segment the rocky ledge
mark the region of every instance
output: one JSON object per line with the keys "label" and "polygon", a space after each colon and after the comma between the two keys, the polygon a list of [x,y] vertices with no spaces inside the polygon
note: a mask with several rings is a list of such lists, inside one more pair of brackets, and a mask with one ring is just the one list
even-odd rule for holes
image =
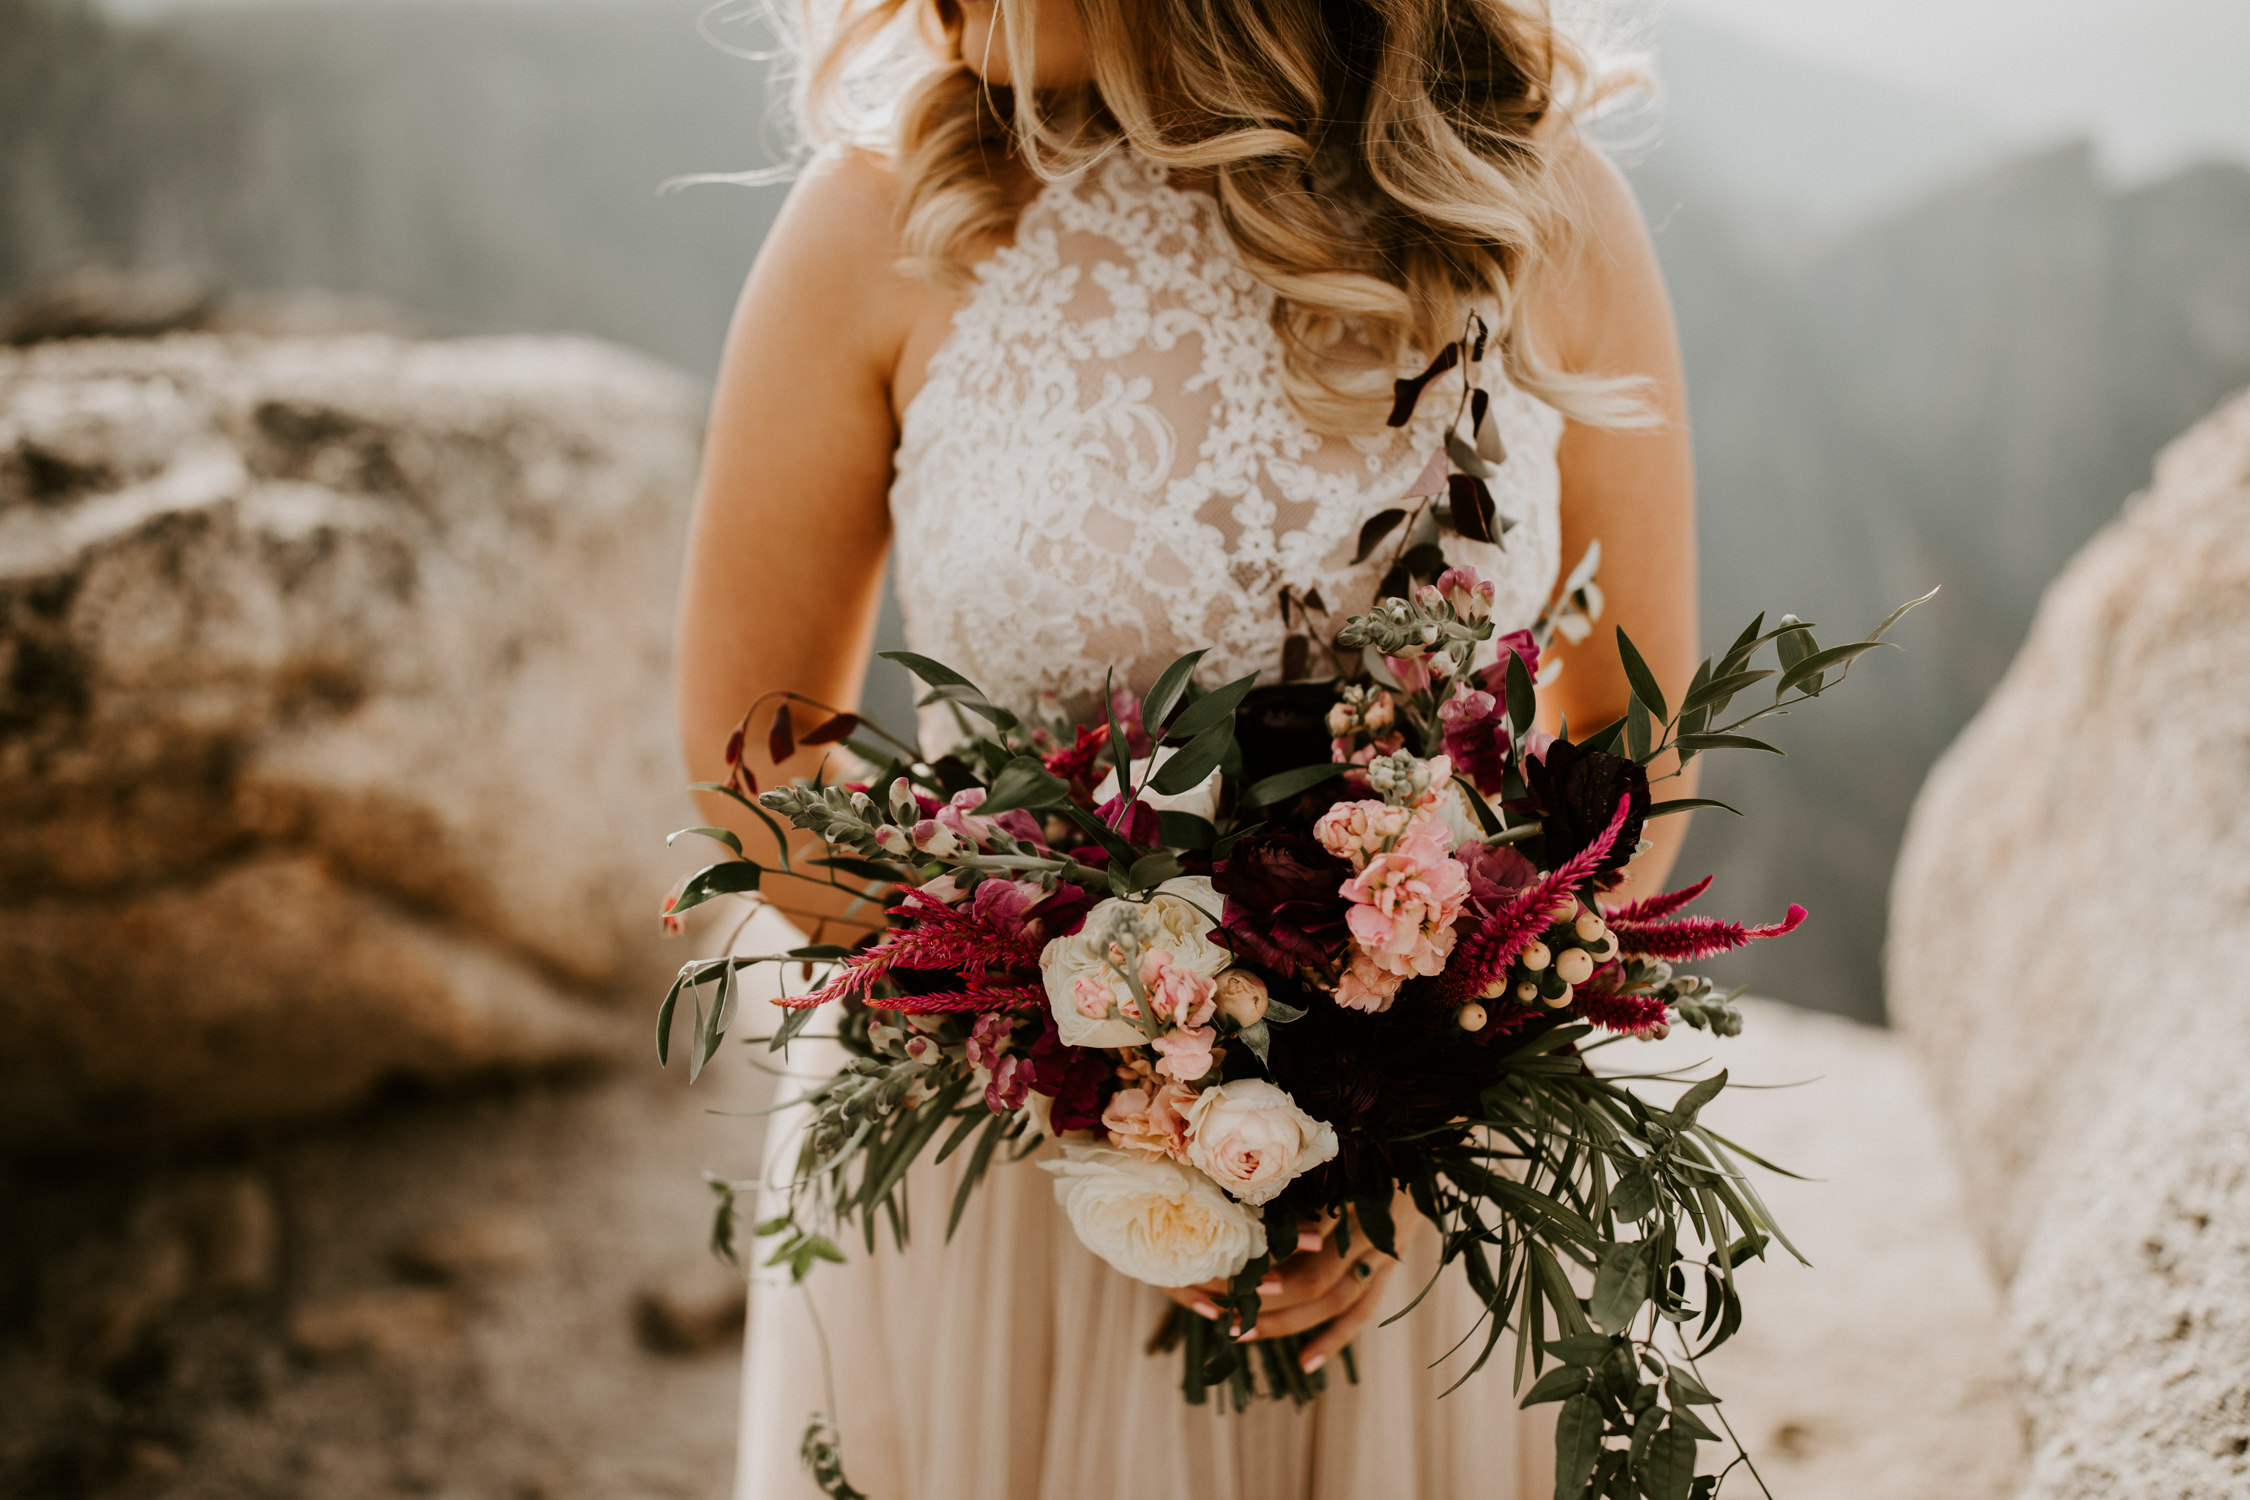
{"label": "rocky ledge", "polygon": [[656,973],[656,906],[674,870],[661,837],[686,816],[668,702],[669,611],[696,456],[701,397],[687,380],[623,352],[586,341],[535,339],[252,338],[181,335],[146,341],[95,339],[0,351],[0,976],[0,1143],[37,1145],[306,1114],[352,1104],[396,1077],[441,1078],[606,1054],[641,1028],[607,1005]]}
{"label": "rocky ledge", "polygon": [[1952,1125],[1972,1219],[2002,1275],[2032,1447],[2025,1500],[2155,1500],[2250,1493],[2250,1000],[2240,957],[2250,946],[2250,393],[2182,437],[2159,460],[2155,483],[2050,586],[2028,641],[2001,687],[1933,773],[1917,804],[1893,887],[1888,986],[1892,1014],[1926,1063]]}

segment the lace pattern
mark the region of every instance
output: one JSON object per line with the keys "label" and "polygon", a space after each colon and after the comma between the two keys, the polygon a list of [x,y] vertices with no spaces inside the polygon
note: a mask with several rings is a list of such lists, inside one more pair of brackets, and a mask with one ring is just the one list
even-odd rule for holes
{"label": "lace pattern", "polygon": [[[1338,621],[1371,601],[1391,548],[1352,564],[1362,524],[1397,503],[1437,450],[1462,377],[1434,382],[1409,426],[1368,439],[1322,436],[1294,414],[1283,393],[1270,293],[1233,259],[1210,198],[1171,187],[1161,166],[1120,153],[1071,181],[1048,184],[1020,216],[1015,242],[984,262],[904,419],[891,498],[897,590],[912,648],[961,670],[999,702],[1026,709],[1052,693],[1078,718],[1092,707],[1089,683],[1104,666],[1137,692],[1182,651],[1211,646],[1197,676],[1209,686],[1258,670],[1267,681],[1280,676],[1282,590],[1317,591]],[[1492,487],[1499,513],[1516,524],[1498,546],[1447,538],[1447,554],[1496,580],[1501,627],[1530,622],[1554,584],[1558,565],[1556,446],[1564,421],[1554,409],[1503,382],[1487,362],[1491,425],[1508,455]],[[923,737],[936,750],[957,734],[944,708],[924,712]]]}

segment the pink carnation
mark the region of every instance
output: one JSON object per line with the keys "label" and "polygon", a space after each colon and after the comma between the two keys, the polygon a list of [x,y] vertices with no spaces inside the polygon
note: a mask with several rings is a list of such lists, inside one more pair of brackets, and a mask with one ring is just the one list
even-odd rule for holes
{"label": "pink carnation", "polygon": [[1354,952],[1351,963],[1340,978],[1335,993],[1336,1001],[1345,1008],[1379,1013],[1388,1009],[1403,981],[1403,977],[1386,971],[1365,951]]}
{"label": "pink carnation", "polygon": [[1214,1028],[1205,1025],[1171,1031],[1154,1039],[1151,1045],[1161,1055],[1157,1070],[1184,1084],[1199,1079],[1211,1071],[1214,1061],[1213,1048],[1217,1038]]}
{"label": "pink carnation", "polygon": [[[1453,926],[1470,894],[1467,873],[1436,837],[1409,836],[1387,852],[1372,857],[1361,872],[1343,885],[1341,892],[1351,903],[1346,923],[1360,951],[1376,970],[1399,979],[1439,974],[1455,941]],[[1354,984],[1350,1002],[1340,987],[1338,1001],[1363,1009],[1383,1010],[1390,1002],[1370,976]]]}
{"label": "pink carnation", "polygon": [[1113,1096],[1101,1115],[1101,1123],[1114,1147],[1153,1156],[1185,1160],[1187,1131],[1186,1111],[1196,1098],[1195,1092],[1176,1082],[1150,1083],[1121,1089]]}

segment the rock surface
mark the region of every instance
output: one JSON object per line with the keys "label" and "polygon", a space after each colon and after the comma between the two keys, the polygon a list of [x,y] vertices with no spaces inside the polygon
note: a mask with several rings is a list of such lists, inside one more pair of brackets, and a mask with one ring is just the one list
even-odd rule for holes
{"label": "rock surface", "polygon": [[1931,1070],[1940,1102],[1954,1120],[1974,1218],[2004,1275],[2032,1437],[2032,1498],[2127,1500],[2250,1493],[2250,1000],[2239,958],[2250,943],[2250,395],[2239,397],[2165,451],[2153,486],[2081,553],[2049,590],[2028,643],[2000,688],[1923,789],[1893,887],[1889,1006]]}
{"label": "rock surface", "polygon": [[[2014,1396],[1998,1288],[1963,1215],[1961,1185],[1923,1071],[1895,1033],[1770,1002],[1746,1001],[1744,1035],[1720,1041],[1683,1027],[1659,1044],[1627,1044],[1608,1053],[1608,1066],[1650,1070],[1707,1063],[1727,1067],[1732,1084],[1708,1109],[1706,1119],[1724,1133],[1808,1181],[1756,1173],[1757,1188],[1811,1264],[1799,1264],[1778,1246],[1742,1271],[1746,1318],[1741,1333],[1701,1364],[1730,1421],[1773,1494],[1815,1500],[2008,1500],[2023,1468],[2020,1412]],[[1757,1485],[1738,1469],[1723,1494],[1757,1495]]]}
{"label": "rock surface", "polygon": [[[768,1088],[734,1048],[690,1090],[682,1067],[617,1069],[592,1078],[536,1078],[466,1096],[399,1102],[349,1120],[321,1122],[179,1166],[0,1163],[9,1227],[0,1237],[0,1494],[54,1500],[230,1500],[258,1496],[385,1500],[414,1495],[502,1500],[704,1500],[723,1494],[733,1466],[738,1401],[741,1281],[703,1254],[713,1201],[700,1172],[745,1174],[756,1160],[756,1121],[709,1113],[756,1107]],[[732,1324],[656,1349],[646,1341],[646,1299],[680,1292],[721,1301],[732,1283]]]}
{"label": "rock surface", "polygon": [[348,1105],[396,1076],[441,1077],[604,1054],[641,1031],[598,1002],[641,994],[660,969],[654,907],[679,866],[661,836],[687,819],[667,694],[671,611],[682,524],[696,460],[700,397],[687,381],[620,351],[577,340],[265,339],[183,335],[150,341],[91,340],[0,352],[0,976],[0,1140],[33,1141],[251,1120]]}

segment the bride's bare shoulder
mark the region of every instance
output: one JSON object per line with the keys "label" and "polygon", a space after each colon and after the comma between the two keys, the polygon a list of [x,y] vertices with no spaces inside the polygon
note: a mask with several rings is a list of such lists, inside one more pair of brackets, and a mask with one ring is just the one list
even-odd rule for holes
{"label": "bride's bare shoulder", "polygon": [[746,378],[770,371],[778,378],[856,391],[885,406],[902,350],[923,318],[927,289],[900,269],[901,249],[894,222],[897,178],[887,159],[863,150],[829,148],[805,164],[759,250],[736,312],[726,358],[726,373],[746,377],[721,384],[764,394],[764,383]]}
{"label": "bride's bare shoulder", "polygon": [[[1652,338],[1670,339],[1670,313],[1652,240],[1631,186],[1613,160],[1574,129],[1559,129],[1551,146],[1550,163],[1568,227],[1556,244],[1556,261],[1538,287],[1536,321],[1551,356],[1570,369],[1599,370],[1619,363],[1617,356],[1628,348],[1637,351]],[[1627,357],[1622,363],[1638,368],[1639,360]]]}

